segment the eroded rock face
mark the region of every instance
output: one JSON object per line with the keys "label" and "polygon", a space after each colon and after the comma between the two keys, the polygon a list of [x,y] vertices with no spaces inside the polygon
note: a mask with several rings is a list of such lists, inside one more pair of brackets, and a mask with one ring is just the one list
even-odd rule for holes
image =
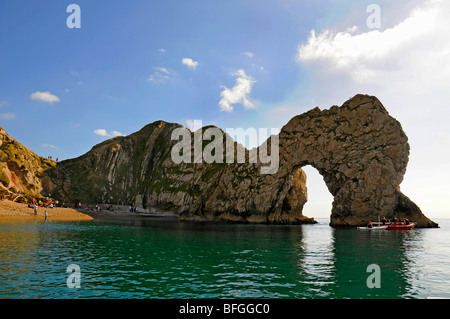
{"label": "eroded rock face", "polygon": [[41,185],[47,181],[44,177],[44,171],[56,165],[54,161],[40,157],[29,149],[18,142],[12,137],[8,135],[4,129],[0,127],[0,195],[16,195],[19,191],[23,194],[27,194],[31,196],[39,196],[44,187]]}
{"label": "eroded rock face", "polygon": [[[419,227],[433,227],[437,225],[422,214],[419,208],[400,192],[399,186],[405,173],[409,152],[409,145],[399,122],[390,116],[377,98],[358,94],[340,107],[334,106],[327,110],[314,109],[291,119],[282,129],[279,135],[279,169],[273,174],[261,174],[262,163],[249,163],[250,153],[246,150],[246,163],[174,163],[171,157],[171,150],[177,141],[171,141],[171,133],[181,125],[159,121],[148,125],[138,132],[126,137],[117,137],[99,144],[86,154],[78,158],[60,162],[56,168],[47,171],[47,191],[62,197],[67,201],[79,201],[93,203],[131,204],[143,207],[169,210],[177,213],[181,220],[221,220],[241,222],[301,224],[315,221],[302,215],[303,205],[307,202],[306,177],[301,167],[309,164],[319,171],[334,199],[331,217],[331,225],[363,225],[384,216],[401,218],[406,217],[417,222]],[[259,148],[270,145],[271,138]],[[223,133],[224,142],[230,137]]]}
{"label": "eroded rock face", "polygon": [[327,110],[321,111],[317,108],[293,118],[283,128],[280,134],[280,157],[283,168],[279,174],[293,166],[303,166],[309,164],[316,168],[323,177],[330,192],[334,197],[331,219],[331,225],[360,225],[384,216],[402,218],[406,217],[417,222],[419,227],[432,227],[436,225],[423,215],[418,207],[400,192],[399,186],[406,171],[409,153],[409,144],[399,122],[392,118],[377,98],[358,94],[340,107],[334,106]]}

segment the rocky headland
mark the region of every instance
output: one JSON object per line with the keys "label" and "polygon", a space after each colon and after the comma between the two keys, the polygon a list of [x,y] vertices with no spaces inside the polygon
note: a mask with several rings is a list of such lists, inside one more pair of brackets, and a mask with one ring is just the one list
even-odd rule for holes
{"label": "rocky headland", "polygon": [[[322,176],[330,192],[334,197],[330,222],[331,226],[351,226],[364,225],[369,221],[377,220],[378,216],[406,218],[416,222],[418,227],[437,227],[437,224],[428,219],[414,203],[400,191],[400,184],[406,171],[409,153],[408,140],[399,122],[391,117],[376,96],[357,95],[341,105],[322,110],[317,108],[293,118],[283,127],[277,136],[272,136],[256,150],[250,151],[235,142],[233,156],[237,158],[237,149],[243,149],[246,161],[242,162],[224,163],[189,162],[176,163],[172,160],[171,151],[178,141],[172,139],[172,132],[182,125],[157,121],[128,136],[115,137],[97,145],[84,155],[57,163],[39,157],[27,149],[16,156],[11,149],[13,141],[4,131],[0,131],[2,159],[0,175],[3,191],[8,192],[20,190],[26,193],[52,196],[68,203],[106,203],[120,205],[131,205],[147,209],[173,212],[182,220],[227,221],[248,223],[293,224],[314,223],[313,219],[301,214],[307,199],[306,176],[301,167],[308,165],[315,167]],[[254,161],[250,160],[257,150],[271,152],[271,141],[275,138],[279,141],[279,166],[270,174],[263,174],[260,168],[268,166],[258,158]],[[225,145],[231,137],[222,131],[220,138]],[[194,142],[196,133],[188,131]],[[208,147],[208,142],[203,140],[203,148]],[[202,133],[209,128],[203,126]]]}

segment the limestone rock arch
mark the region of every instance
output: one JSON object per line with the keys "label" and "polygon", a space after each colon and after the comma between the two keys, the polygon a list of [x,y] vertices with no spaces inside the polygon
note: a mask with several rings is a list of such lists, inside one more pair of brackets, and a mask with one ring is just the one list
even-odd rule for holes
{"label": "limestone rock arch", "polygon": [[424,216],[416,205],[400,192],[400,184],[406,171],[409,153],[409,146],[407,137],[398,121],[391,117],[376,96],[357,95],[340,106],[333,106],[329,109],[322,111],[318,108],[292,118],[282,129],[279,136],[280,146],[280,168],[276,175],[280,178],[297,171],[298,167],[309,165],[315,167],[322,176],[330,192],[334,196],[330,225],[362,225],[381,216],[402,218],[406,217],[417,222],[419,227],[433,227],[437,225]]}

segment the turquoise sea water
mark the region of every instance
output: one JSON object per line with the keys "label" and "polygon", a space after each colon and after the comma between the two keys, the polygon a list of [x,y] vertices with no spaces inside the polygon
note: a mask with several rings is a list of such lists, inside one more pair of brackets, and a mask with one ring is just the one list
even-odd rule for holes
{"label": "turquoise sea water", "polygon": [[[172,221],[148,218],[141,220],[131,220],[67,222],[39,221],[0,222],[0,298],[309,298],[422,298],[433,297],[450,298],[450,220],[436,220],[441,225],[440,229],[416,229],[409,231],[359,231],[355,229],[335,229],[328,226],[328,220],[323,219],[319,225],[286,226],[211,224]],[[66,270],[71,263],[80,267],[80,288],[68,288],[67,279],[70,274]],[[371,273],[366,270],[370,264],[378,264],[380,288],[369,288],[366,282]]]}

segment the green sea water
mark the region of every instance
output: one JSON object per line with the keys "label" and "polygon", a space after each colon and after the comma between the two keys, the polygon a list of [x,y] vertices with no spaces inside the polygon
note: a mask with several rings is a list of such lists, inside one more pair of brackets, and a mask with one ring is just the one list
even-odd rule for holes
{"label": "green sea water", "polygon": [[[139,220],[98,220],[78,222],[33,221],[0,222],[0,298],[277,298],[424,298],[431,297],[450,298],[450,220],[438,220],[441,229],[416,229],[409,231],[359,231],[355,229],[335,229],[328,226],[328,219],[319,220],[321,224],[298,226],[241,225],[182,222],[152,218]],[[66,271],[70,264],[79,265],[79,288],[69,288],[66,281],[72,273]],[[368,265],[379,265],[378,287],[368,288],[368,277],[377,273],[368,272]]]}

